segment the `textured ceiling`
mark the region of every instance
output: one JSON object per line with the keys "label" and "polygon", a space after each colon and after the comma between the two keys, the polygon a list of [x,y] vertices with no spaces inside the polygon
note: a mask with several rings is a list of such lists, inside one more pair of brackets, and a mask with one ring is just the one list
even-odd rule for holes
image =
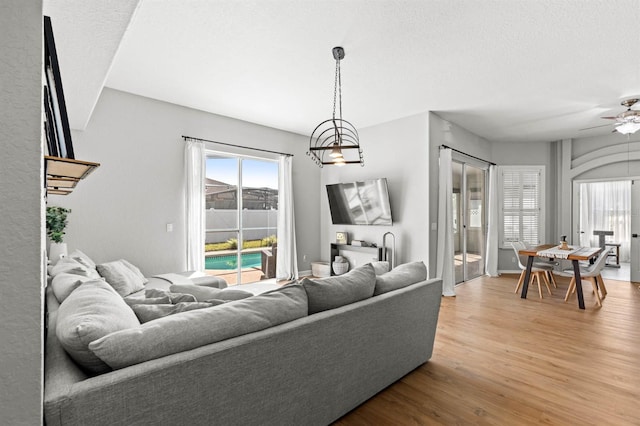
{"label": "textured ceiling", "polygon": [[640,93],[640,2],[636,0],[498,0],[387,1],[225,0],[159,0],[115,1],[45,0],[53,21],[73,128],[84,128],[103,83],[112,88],[307,135],[321,121],[331,116],[335,64],[330,48],[341,45],[347,53],[342,65],[344,118],[360,128],[427,111],[434,111],[443,117],[489,140],[519,142],[555,140],[610,132],[611,126],[589,131],[579,129],[608,123],[598,117],[623,112],[620,100]]}

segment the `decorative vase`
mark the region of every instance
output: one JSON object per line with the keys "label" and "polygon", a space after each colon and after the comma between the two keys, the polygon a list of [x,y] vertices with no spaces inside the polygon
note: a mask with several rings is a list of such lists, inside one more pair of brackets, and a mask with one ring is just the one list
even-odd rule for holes
{"label": "decorative vase", "polygon": [[67,248],[67,243],[59,243],[51,242],[49,249],[49,253],[48,257],[50,261],[54,264],[60,259],[66,257],[68,253]]}

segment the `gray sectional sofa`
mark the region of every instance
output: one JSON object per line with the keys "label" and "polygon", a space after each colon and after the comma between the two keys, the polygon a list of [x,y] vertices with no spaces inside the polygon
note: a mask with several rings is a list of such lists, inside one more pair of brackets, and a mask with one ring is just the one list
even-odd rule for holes
{"label": "gray sectional sofa", "polygon": [[[103,294],[100,306],[113,303],[116,313],[131,308],[100,280],[83,282],[61,304],[51,288],[47,288],[48,334],[46,339],[44,413],[46,425],[323,425],[334,421],[428,360],[432,354],[443,284],[437,279],[427,280],[423,262],[416,262],[376,275],[373,265],[367,264],[342,276],[318,280],[307,280],[262,294],[201,309],[178,313],[114,331],[88,343],[90,353],[106,363],[106,372],[98,373],[68,347],[62,324],[67,324],[72,306],[92,291]],[[195,347],[184,349],[179,342],[197,340]],[[127,312],[112,322],[129,321]],[[74,333],[86,326],[71,325]],[[213,342],[202,344],[208,337]]]}

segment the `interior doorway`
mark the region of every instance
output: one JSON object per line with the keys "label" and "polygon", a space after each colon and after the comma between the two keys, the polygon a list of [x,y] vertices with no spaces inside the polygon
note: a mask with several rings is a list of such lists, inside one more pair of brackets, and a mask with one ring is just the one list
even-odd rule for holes
{"label": "interior doorway", "polygon": [[454,159],[452,163],[453,185],[452,204],[453,216],[454,262],[455,280],[456,284],[481,276],[485,274],[486,228],[486,206],[487,170],[483,168],[469,163]]}

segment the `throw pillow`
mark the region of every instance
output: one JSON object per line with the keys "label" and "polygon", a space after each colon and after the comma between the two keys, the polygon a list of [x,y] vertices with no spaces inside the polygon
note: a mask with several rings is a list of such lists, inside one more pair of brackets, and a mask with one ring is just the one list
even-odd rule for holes
{"label": "throw pillow", "polygon": [[96,263],[84,253],[76,248],[70,255],[69,253],[69,257],[77,261],[88,268],[93,269],[97,268],[96,267]]}
{"label": "throw pillow", "polygon": [[85,276],[67,273],[60,273],[53,277],[51,282],[51,286],[54,294],[59,303],[61,303],[78,287],[84,282],[90,281],[94,279]]}
{"label": "throw pillow", "polygon": [[94,269],[86,267],[79,262],[71,258],[67,257],[65,258],[61,258],[55,265],[48,267],[48,272],[51,277],[55,277],[57,275],[61,273],[66,273],[83,276],[91,278],[100,278],[100,275]]}
{"label": "throw pillow", "polygon": [[193,295],[197,301],[205,301],[209,299],[238,300],[253,296],[252,293],[245,291],[226,288],[227,289],[221,289],[204,286],[187,284],[174,284],[170,286],[170,292],[189,294]]}
{"label": "throw pillow", "polygon": [[214,304],[202,302],[182,302],[175,304],[140,304],[132,305],[131,307],[141,323],[143,323],[177,313],[214,306]]}
{"label": "throw pillow", "polygon": [[299,285],[292,285],[241,300],[206,309],[198,309],[176,315],[171,315],[143,324],[139,327],[115,332],[90,343],[90,349],[113,369],[121,368],[164,356],[189,350],[212,343],[264,329],[300,318],[307,315],[307,296],[305,290]]}
{"label": "throw pillow", "polygon": [[309,314],[316,313],[352,303],[369,298],[373,295],[376,279],[374,268],[370,263],[356,268],[342,275],[315,280],[304,278],[301,283],[307,293],[309,308]]}
{"label": "throw pillow", "polygon": [[142,280],[143,284],[145,284],[149,281],[142,273],[139,268],[124,259],[120,259],[121,264],[122,263],[128,268],[132,271]]}
{"label": "throw pillow", "polygon": [[400,265],[388,272],[377,277],[375,286],[374,295],[377,295],[408,286],[415,283],[423,281],[427,279],[427,269],[425,265],[422,261],[417,261]]}
{"label": "throw pillow", "polygon": [[60,305],[57,312],[56,335],[66,352],[86,371],[92,373],[102,373],[110,371],[109,367],[97,357],[88,347],[89,343],[116,331],[138,327],[140,323],[134,313],[110,285],[102,280],[92,280],[82,284],[69,295]]}
{"label": "throw pillow", "polygon": [[122,262],[120,261],[114,261],[98,265],[97,264],[97,269],[101,276],[105,278],[108,283],[123,297],[138,291],[144,289],[144,281],[133,271]]}

